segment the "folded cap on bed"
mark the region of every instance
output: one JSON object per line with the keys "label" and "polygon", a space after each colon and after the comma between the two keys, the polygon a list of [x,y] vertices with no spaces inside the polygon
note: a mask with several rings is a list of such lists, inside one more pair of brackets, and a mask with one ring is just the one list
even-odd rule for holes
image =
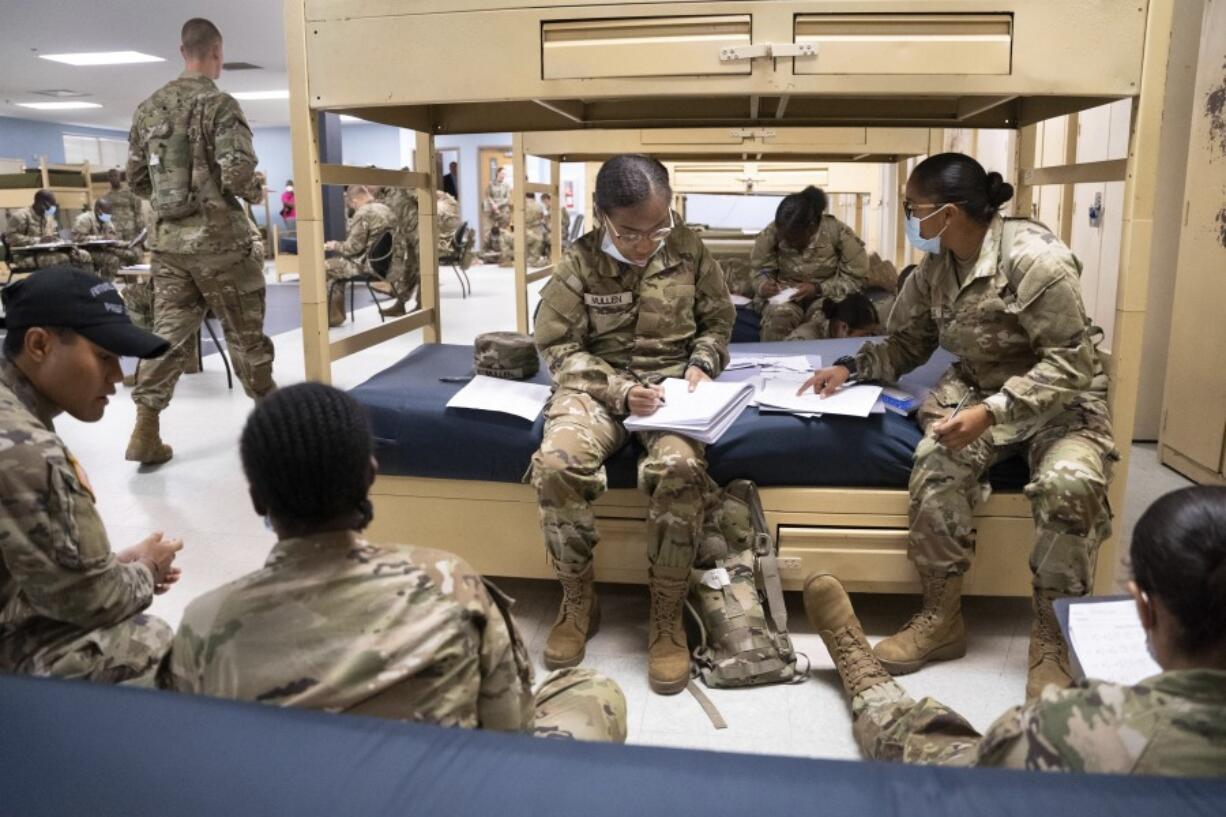
{"label": "folded cap on bed", "polygon": [[539,369],[539,359],[533,339],[530,335],[506,331],[484,333],[476,337],[474,344],[474,373],[498,378],[522,380],[533,377]]}

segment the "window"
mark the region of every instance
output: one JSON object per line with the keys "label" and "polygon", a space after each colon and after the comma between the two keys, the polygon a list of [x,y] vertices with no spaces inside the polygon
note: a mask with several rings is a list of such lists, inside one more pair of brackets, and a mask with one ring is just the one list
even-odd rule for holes
{"label": "window", "polygon": [[128,145],[126,140],[99,137],[65,134],[63,139],[65,163],[76,164],[88,161],[91,167],[100,170],[116,167],[123,168],[127,161]]}

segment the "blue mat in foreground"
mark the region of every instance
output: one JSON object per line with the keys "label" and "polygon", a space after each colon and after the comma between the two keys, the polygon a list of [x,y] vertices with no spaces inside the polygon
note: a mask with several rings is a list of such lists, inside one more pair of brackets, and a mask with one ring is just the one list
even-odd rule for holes
{"label": "blue mat in foreground", "polygon": [[274,708],[158,692],[40,679],[0,677],[0,814],[27,817],[89,815],[96,817],[289,815],[315,817],[574,815],[585,817],[683,817],[687,815],[889,817],[1052,817],[1056,815],[1142,817],[1226,814],[1226,782],[946,769],[575,743]]}

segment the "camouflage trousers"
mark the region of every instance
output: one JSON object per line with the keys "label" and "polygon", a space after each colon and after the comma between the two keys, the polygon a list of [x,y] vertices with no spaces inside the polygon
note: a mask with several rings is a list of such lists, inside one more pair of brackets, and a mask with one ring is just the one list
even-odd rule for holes
{"label": "camouflage trousers", "polygon": [[206,310],[212,311],[221,323],[235,371],[249,397],[256,398],[271,392],[275,387],[272,375],[274,346],[263,330],[266,299],[263,265],[244,250],[229,253],[185,255],[154,252],[154,332],[169,341],[171,350],[161,357],[142,362],[132,397],[138,405],[161,411],[169,404],[178,379],[185,370],[192,341],[200,330]]}
{"label": "camouflage trousers", "polygon": [[90,250],[89,254],[92,262],[94,274],[108,281],[113,281],[121,267],[139,262],[140,255],[135,250],[125,249],[118,249],[108,250]]}
{"label": "camouflage trousers", "polygon": [[792,301],[777,305],[765,302],[761,310],[761,342],[784,341],[805,322],[811,320],[814,316],[823,317],[821,298],[814,298],[808,303]]}
{"label": "camouflage trousers", "polygon": [[46,252],[28,252],[14,253],[10,263],[10,268],[13,273],[29,272],[62,265],[72,266],[93,273],[94,269],[93,261],[89,253],[79,248],[72,248],[64,251]]}
{"label": "camouflage trousers", "polygon": [[335,256],[325,259],[325,275],[329,284],[335,281],[345,280],[370,273],[363,262],[342,256]]}
{"label": "camouflage trousers", "polygon": [[863,755],[873,760],[948,766],[971,766],[976,764],[981,736],[963,717],[930,697],[917,702],[910,698],[899,684],[891,680],[871,687],[855,696],[852,702],[853,732]]}
{"label": "camouflage trousers", "polygon": [[[537,267],[547,265],[548,259],[544,256],[545,240],[543,235],[538,231],[529,230],[527,238],[526,253],[528,267]],[[500,252],[499,261],[500,265],[509,265],[513,263],[514,257],[514,234],[509,230],[502,230],[500,237]]]}
{"label": "camouflage trousers", "polygon": [[406,243],[401,256],[402,261],[394,266],[388,276],[388,281],[397,297],[404,301],[409,300],[414,289],[420,284],[420,247],[415,233],[411,240]]}
{"label": "camouflage trousers", "polygon": [[1112,529],[1107,493],[1115,451],[1105,408],[1095,413],[1070,409],[1050,420],[1024,442],[999,447],[991,441],[991,430],[957,453],[937,443],[926,430],[950,409],[933,409],[931,399],[921,408],[920,423],[926,434],[917,447],[909,487],[909,556],[923,574],[964,574],[969,568],[977,540],[973,517],[975,507],[989,495],[987,472],[994,463],[1019,453],[1029,459],[1030,481],[1023,490],[1031,503],[1036,532],[1029,563],[1035,589],[1052,591],[1065,595],[1083,595],[1091,588],[1098,547]]}
{"label": "camouflage trousers", "polygon": [[[619,420],[589,394],[560,388],[548,403],[542,445],[532,458],[531,478],[538,495],[541,524],[548,552],[554,562],[581,568],[591,561],[598,538],[591,504],[607,490],[606,460],[628,443],[630,435]],[[648,556],[651,564],[666,567],[691,567],[702,532],[705,502],[717,489],[706,470],[705,445],[674,433],[639,432],[635,435],[645,451],[638,461],[638,487],[650,497],[647,518]]]}
{"label": "camouflage trousers", "polygon": [[616,682],[589,669],[573,668],[555,671],[548,676],[534,695],[534,725],[530,734],[540,737],[624,743],[627,735],[627,707],[624,694]]}
{"label": "camouflage trousers", "polygon": [[141,328],[152,331],[153,327],[154,290],[152,277],[146,280],[125,284],[121,293],[130,316],[132,322]]}
{"label": "camouflage trousers", "polygon": [[785,340],[791,341],[804,340],[817,340],[829,338],[829,321],[823,311],[819,309],[786,336]]}
{"label": "camouflage trousers", "polygon": [[14,635],[0,642],[0,672],[85,680],[102,683],[127,683],[152,687],[157,667],[168,650],[173,636],[172,628],[159,618],[141,613],[109,627],[85,631],[71,625],[55,623],[44,632]]}

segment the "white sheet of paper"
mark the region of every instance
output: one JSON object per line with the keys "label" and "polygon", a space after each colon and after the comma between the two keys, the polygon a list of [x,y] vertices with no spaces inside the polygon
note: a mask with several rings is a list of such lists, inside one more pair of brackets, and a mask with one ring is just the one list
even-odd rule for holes
{"label": "white sheet of paper", "polygon": [[631,431],[654,430],[669,430],[711,444],[717,441],[735,421],[753,397],[754,390],[752,382],[703,382],[691,393],[687,382],[676,377],[664,380],[665,403],[650,416],[630,416],[624,423],[626,429]]}
{"label": "white sheet of paper", "polygon": [[862,417],[870,415],[881,394],[881,386],[857,385],[843,388],[826,398],[821,398],[810,390],[802,395],[795,395],[799,385],[794,378],[769,378],[757,398],[758,404],[791,410],[795,412],[826,415],[831,414]]}
{"label": "white sheet of paper", "polygon": [[784,289],[769,299],[769,303],[773,305],[779,305],[784,304],[792,300],[799,290],[795,287],[789,287]]}
{"label": "white sheet of paper", "polygon": [[752,299],[743,295],[735,294],[730,295],[731,302],[735,305],[747,305],[752,303]]}
{"label": "white sheet of paper", "polygon": [[546,385],[479,375],[475,375],[471,381],[467,384],[448,401],[447,407],[489,411],[516,415],[533,423],[549,399],[551,392],[550,386]]}
{"label": "white sheet of paper", "polygon": [[1160,667],[1150,656],[1146,648],[1144,631],[1137,616],[1135,604],[1131,599],[1109,602],[1069,604],[1069,630],[1071,645],[1087,677],[1122,684],[1132,685],[1161,671]]}
{"label": "white sheet of paper", "polygon": [[764,370],[785,371],[808,374],[814,370],[821,368],[821,356],[791,355],[761,355],[733,352],[727,369],[732,370],[748,368],[759,368]]}

